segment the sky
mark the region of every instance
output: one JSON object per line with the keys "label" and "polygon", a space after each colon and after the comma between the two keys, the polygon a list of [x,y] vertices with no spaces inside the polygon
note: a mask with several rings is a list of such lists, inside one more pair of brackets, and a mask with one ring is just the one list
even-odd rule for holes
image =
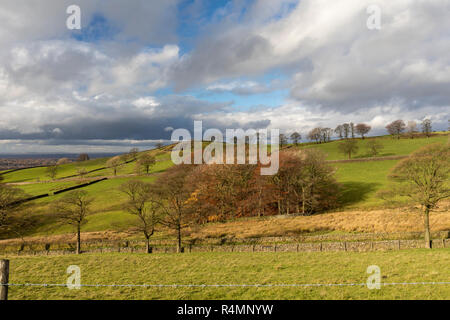
{"label": "sky", "polygon": [[[169,140],[173,129],[184,128],[192,131],[194,120],[202,120],[204,128],[278,129],[287,135],[297,130],[304,138],[313,127],[335,127],[343,122],[366,123],[372,127],[371,135],[384,134],[386,124],[397,119],[420,122],[427,118],[432,120],[434,130],[447,130],[450,106],[450,0],[213,0],[1,0],[0,8],[0,153],[93,152],[123,152],[134,146],[145,149]],[[71,4],[81,8],[81,30],[69,30],[65,24],[69,16],[66,11]],[[380,29],[368,28],[367,23],[372,14],[366,10],[371,4],[380,9]]]}

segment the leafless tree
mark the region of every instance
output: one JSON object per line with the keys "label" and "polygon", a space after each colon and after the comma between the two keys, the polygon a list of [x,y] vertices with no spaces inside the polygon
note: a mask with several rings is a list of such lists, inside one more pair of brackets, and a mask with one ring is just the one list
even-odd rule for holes
{"label": "leafless tree", "polygon": [[297,132],[295,132],[291,134],[290,137],[292,141],[296,146],[298,145],[300,140],[301,140],[301,135]]}
{"label": "leafless tree", "polygon": [[394,167],[389,177],[400,183],[393,191],[393,195],[398,195],[407,196],[417,203],[421,205],[423,209],[426,247],[431,249],[431,238],[429,218],[430,211],[435,208],[440,201],[450,197],[449,179],[450,167],[450,148],[448,144],[433,144],[424,147],[413,153],[408,158],[403,160]]}
{"label": "leafless tree", "polygon": [[406,125],[408,136],[412,139],[413,139],[417,129],[417,125],[415,121],[408,121],[407,126]]}
{"label": "leafless tree", "polygon": [[189,165],[178,165],[171,168],[160,177],[157,182],[158,187],[155,191],[157,196],[156,198],[163,215],[161,220],[161,224],[175,231],[177,236],[177,252],[182,253],[182,231],[194,222],[192,218],[193,213],[191,200],[190,202],[193,191],[187,181],[187,180],[195,166]]}
{"label": "leafless tree", "polygon": [[431,134],[432,130],[432,123],[430,119],[427,119],[423,120],[421,125],[422,129],[422,131],[428,138]]}
{"label": "leafless tree", "polygon": [[137,163],[138,166],[144,168],[147,174],[149,174],[150,169],[154,164],[155,166],[156,161],[155,157],[147,153],[144,153],[139,159]]}
{"label": "leafless tree", "polygon": [[317,141],[315,142],[320,143],[322,136],[321,128],[313,128],[308,134],[308,139],[313,141]]}
{"label": "leafless tree", "polygon": [[358,148],[359,149],[357,140],[351,139],[339,143],[338,148],[341,153],[347,154],[349,159],[351,159],[352,154],[354,154],[358,152]]}
{"label": "leafless tree", "polygon": [[58,165],[56,164],[52,164],[54,165],[47,166],[45,172],[46,170],[46,175],[52,179],[53,181],[56,178],[58,170]]}
{"label": "leafless tree", "polygon": [[350,131],[351,129],[350,124],[346,123],[345,123],[341,126],[343,126],[343,134],[345,139],[348,139],[349,137]]}
{"label": "leafless tree", "polygon": [[338,125],[334,130],[334,131],[339,137],[341,139],[343,138],[344,130],[343,126],[342,125]]}
{"label": "leafless tree", "polygon": [[349,127],[350,125],[350,128],[351,138],[355,138],[355,126],[353,122],[350,122]]}
{"label": "leafless tree", "polygon": [[366,138],[364,137],[371,129],[371,127],[363,123],[360,123],[356,125],[356,131],[360,136],[361,134],[362,139]]}
{"label": "leafless tree", "polygon": [[112,169],[115,177],[117,174],[118,167],[121,165],[121,160],[120,156],[116,156],[112,158],[111,158],[106,162],[106,166],[111,169]]}
{"label": "leafless tree", "polygon": [[288,141],[288,140],[285,134],[281,134],[279,135],[279,139],[280,149],[284,148],[282,147],[286,145],[287,145]]}
{"label": "leafless tree", "polygon": [[370,139],[367,141],[367,145],[366,145],[369,151],[370,155],[375,156],[379,154],[382,149],[383,151],[384,145],[377,139]]}
{"label": "leafless tree", "polygon": [[386,126],[386,128],[389,134],[393,136],[397,136],[397,137],[399,140],[402,133],[403,133],[406,127],[406,126],[403,120],[396,120]]}
{"label": "leafless tree", "polygon": [[155,195],[152,191],[153,186],[138,180],[132,180],[121,185],[120,190],[127,195],[127,201],[125,204],[125,209],[131,214],[135,215],[137,218],[135,225],[135,230],[143,233],[146,240],[146,253],[151,253],[150,240],[151,236],[155,233],[156,227],[161,218],[158,203],[154,199]]}
{"label": "leafless tree", "polygon": [[139,149],[137,148],[133,148],[132,149],[131,148],[129,152],[129,156],[132,160],[136,160],[139,152]]}
{"label": "leafless tree", "polygon": [[87,153],[84,153],[80,154],[77,161],[81,162],[90,160],[90,158],[88,154]]}
{"label": "leafless tree", "polygon": [[72,225],[76,230],[77,241],[76,246],[76,253],[79,254],[81,253],[81,228],[87,221],[87,217],[90,212],[90,207],[94,199],[88,196],[87,192],[81,190],[77,190],[69,193],[57,201],[53,203],[53,211],[55,212],[56,216],[62,223]]}
{"label": "leafless tree", "polygon": [[[18,235],[24,230],[23,222],[25,221],[26,217],[23,216],[19,217],[18,215],[24,208],[22,201],[27,196],[21,189],[15,188],[4,184],[0,181],[0,235],[8,234],[12,233]],[[0,179],[3,178],[0,175]]]}

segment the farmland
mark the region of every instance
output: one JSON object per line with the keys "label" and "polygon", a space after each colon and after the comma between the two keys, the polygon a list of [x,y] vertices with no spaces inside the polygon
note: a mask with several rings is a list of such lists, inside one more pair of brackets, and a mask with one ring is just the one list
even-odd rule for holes
{"label": "farmland", "polygon": [[[426,250],[409,250],[393,252],[340,253],[194,253],[181,255],[171,254],[87,254],[80,256],[32,257],[11,257],[11,283],[66,283],[67,276],[66,269],[70,264],[80,266],[82,284],[130,284],[193,285],[259,284],[263,285],[292,284],[357,284],[366,283],[368,275],[365,271],[370,264],[380,266],[383,283],[418,282],[431,282],[448,281],[450,277],[450,253],[449,249],[435,249],[432,253]],[[58,287],[12,287],[10,291],[10,299],[206,299],[447,299],[450,295],[450,285],[399,285],[384,286],[379,290],[370,290],[365,286],[331,287],[234,287],[192,287],[135,288],[113,287],[83,287],[79,290],[70,290]]]}

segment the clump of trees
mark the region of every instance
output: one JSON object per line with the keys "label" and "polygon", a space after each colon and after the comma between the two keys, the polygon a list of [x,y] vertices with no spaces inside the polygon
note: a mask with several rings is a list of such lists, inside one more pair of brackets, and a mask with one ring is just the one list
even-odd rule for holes
{"label": "clump of trees", "polygon": [[438,204],[442,200],[450,197],[449,179],[450,167],[450,146],[441,144],[432,144],[424,147],[413,153],[407,158],[398,163],[393,169],[389,177],[398,183],[391,189],[383,195],[387,196],[406,196],[410,198],[416,203],[422,206],[422,210],[424,219],[425,243],[427,248],[431,248],[432,244],[431,239],[430,224],[429,217],[430,213]]}
{"label": "clump of trees", "polygon": [[333,130],[330,128],[326,128],[319,127],[312,129],[308,134],[308,139],[312,141],[316,141],[316,143],[325,143],[330,141],[333,133]]}
{"label": "clump of trees", "polygon": [[314,149],[305,149],[307,150],[280,153],[280,168],[277,174],[273,176],[260,176],[258,165],[240,165],[200,166],[196,171],[195,175],[196,209],[203,221],[218,221],[245,216],[257,216],[275,214],[302,214],[307,215],[327,209],[336,205],[337,185],[334,179],[334,169],[326,164],[324,153]]}

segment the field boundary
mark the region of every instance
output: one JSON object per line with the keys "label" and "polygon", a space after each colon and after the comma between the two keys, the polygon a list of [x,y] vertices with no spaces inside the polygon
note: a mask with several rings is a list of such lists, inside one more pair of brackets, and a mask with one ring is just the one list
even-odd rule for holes
{"label": "field boundary", "polygon": [[[182,251],[186,253],[209,252],[361,252],[384,251],[414,249],[425,248],[424,240],[388,240],[384,241],[327,242],[298,243],[282,244],[224,245],[196,245],[188,244],[184,246]],[[37,248],[32,246],[27,249],[24,245],[18,246],[6,246],[0,247],[0,253],[4,255],[16,255],[20,256],[37,255],[60,255],[73,254],[75,251],[75,246],[71,243],[67,243],[67,247],[54,249],[50,244],[46,244],[41,248]],[[120,241],[114,246],[101,246],[95,247],[82,244],[83,253],[146,253],[145,248],[142,243],[138,244],[131,244],[127,241]],[[150,249],[152,253],[176,253],[176,246],[154,246]],[[450,239],[434,239],[432,242],[432,248],[450,248]]]}

